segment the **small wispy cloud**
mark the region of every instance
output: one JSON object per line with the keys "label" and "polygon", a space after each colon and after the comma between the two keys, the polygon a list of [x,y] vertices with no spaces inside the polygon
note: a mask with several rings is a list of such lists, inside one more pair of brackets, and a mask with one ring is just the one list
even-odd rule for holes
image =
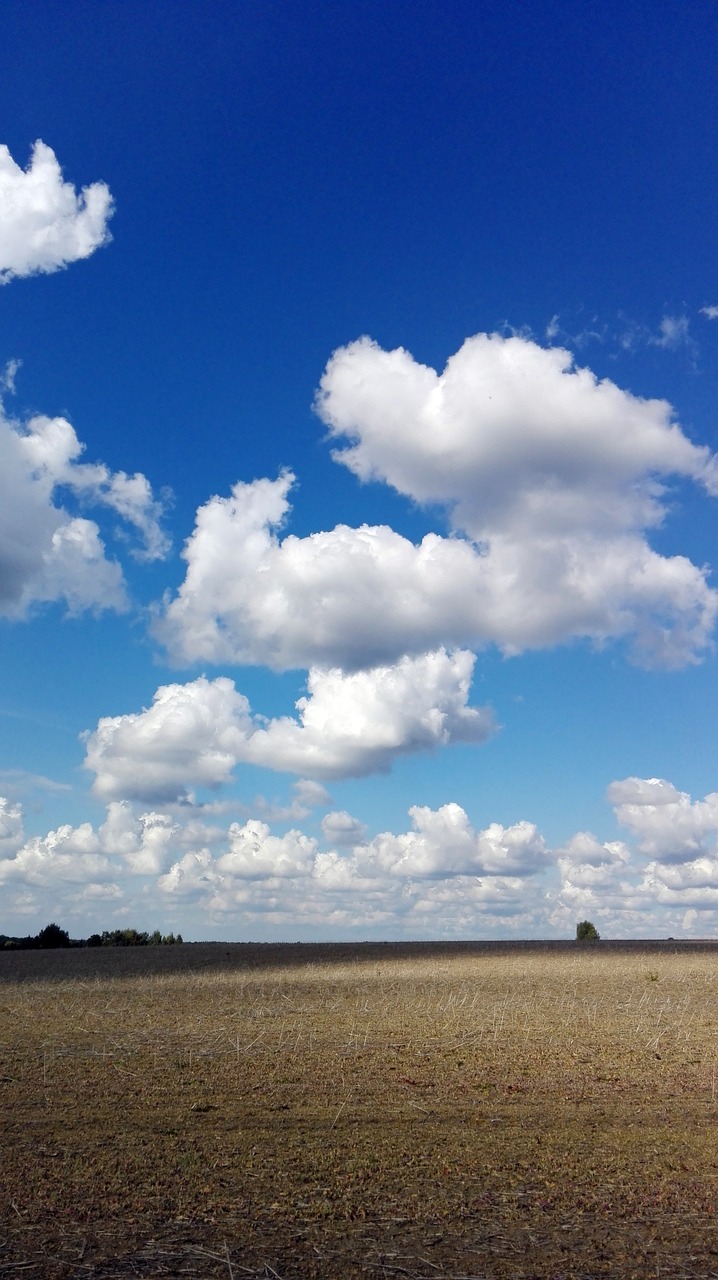
{"label": "small wispy cloud", "polygon": [[650,345],[669,350],[676,350],[691,343],[688,318],[684,315],[676,316],[665,315],[661,320],[658,335],[652,335],[649,340]]}
{"label": "small wispy cloud", "polygon": [[690,331],[690,322],[686,313],[662,315],[657,330],[642,322],[637,321],[623,313],[619,313],[620,329],[616,332],[615,340],[621,352],[632,354],[646,348],[654,348],[674,352],[685,351],[694,364],[698,355],[698,346]]}
{"label": "small wispy cloud", "polygon": [[718,319],[718,305],[707,305],[699,309],[699,313],[710,319]]}
{"label": "small wispy cloud", "polygon": [[0,771],[0,786],[15,793],[33,790],[42,790],[54,793],[72,791],[70,784],[59,782],[43,775],[20,769],[6,769]]}
{"label": "small wispy cloud", "polygon": [[555,313],[551,318],[544,331],[545,341],[552,344],[557,341],[561,344],[575,350],[580,350],[592,342],[605,343],[608,335],[607,325],[600,324],[597,316],[590,317],[587,323],[579,323],[586,317],[576,316],[578,323],[570,329],[562,325],[560,313]]}
{"label": "small wispy cloud", "polygon": [[555,313],[551,318],[545,329],[545,339],[551,343],[558,335],[560,331],[559,318],[560,320],[559,313]]}
{"label": "small wispy cloud", "polygon": [[15,380],[17,373],[21,366],[22,361],[18,359],[11,359],[7,361],[4,369],[0,374],[0,392],[4,391],[10,394],[14,394],[16,389]]}

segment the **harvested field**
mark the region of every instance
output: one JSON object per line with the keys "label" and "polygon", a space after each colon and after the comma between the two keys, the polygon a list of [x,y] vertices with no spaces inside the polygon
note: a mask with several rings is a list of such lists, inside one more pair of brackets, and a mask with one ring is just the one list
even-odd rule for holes
{"label": "harvested field", "polygon": [[718,950],[708,946],[608,946],[375,945],[338,947],[200,946],[0,954],[0,1100],[2,1119],[0,1275],[58,1280],[123,1276],[271,1277],[331,1280],[472,1277],[691,1277],[718,1276]]}

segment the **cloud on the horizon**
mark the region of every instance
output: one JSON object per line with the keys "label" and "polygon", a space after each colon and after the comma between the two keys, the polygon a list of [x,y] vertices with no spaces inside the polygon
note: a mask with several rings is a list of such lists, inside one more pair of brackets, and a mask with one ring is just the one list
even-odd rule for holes
{"label": "cloud on the horizon", "polygon": [[68,420],[37,415],[24,424],[7,417],[0,401],[0,616],[18,619],[26,617],[33,605],[63,600],[71,614],[89,610],[126,610],[129,604],[122,568],[117,560],[109,558],[97,522],[67,509],[69,498],[82,511],[88,508],[107,508],[133,530],[139,541],[130,551],[139,560],[153,560],[165,556],[170,546],[160,524],[164,504],[153,495],[149,481],[141,474],[112,473],[104,464],[80,462],[84,447]]}
{"label": "cloud on the horizon", "polygon": [[[257,816],[223,826],[205,821],[200,808],[140,811],[127,800],[110,802],[102,825],[62,826],[44,836],[25,836],[21,807],[0,800],[0,881],[8,914],[46,908],[65,920],[88,919],[97,926],[99,908],[117,920],[134,913],[131,923],[148,924],[161,901],[163,915],[189,911],[200,929],[231,920],[238,932],[257,927],[294,936],[306,930],[350,935],[357,930],[392,937],[573,936],[576,921],[588,916],[606,936],[708,935],[718,925],[718,813],[713,795],[693,804],[667,782],[631,778],[611,785],[618,818],[638,834],[633,846],[620,841],[601,842],[589,832],[577,832],[562,848],[551,850],[533,823],[522,819],[508,826],[495,822],[476,830],[461,805],[412,806],[406,832],[383,831],[368,839],[362,823],[344,810],[326,813],[317,836],[295,827],[282,833]],[[690,860],[677,862],[664,854],[686,841],[685,808],[693,811],[701,839]],[[660,858],[656,856],[655,811],[661,810]]]}
{"label": "cloud on the horizon", "polygon": [[87,735],[85,767],[95,774],[94,790],[101,799],[126,798],[170,802],[192,794],[196,788],[215,788],[229,781],[237,764],[244,763],[302,775],[304,794],[309,781],[361,776],[389,769],[397,756],[461,742],[483,742],[496,728],[490,709],[468,706],[474,658],[470,653],[441,651],[413,659],[403,658],[397,665],[346,675],[337,670],[311,669],[307,681],[308,694],[297,701],[298,718],[286,716],[267,721],[253,713],[248,700],[228,677],[163,686],[157,690],[151,707],[141,712],[101,719],[95,731]]}
{"label": "cloud on the horizon", "polygon": [[106,182],[95,182],[83,188],[79,194],[71,183],[63,180],[61,167],[52,149],[38,139],[33,147],[28,167],[24,171],[15,163],[6,145],[0,143],[0,286],[15,278],[54,272],[78,260],[86,258],[111,239],[107,224],[113,212],[113,200]]}
{"label": "cloud on the horizon", "polygon": [[642,400],[583,369],[574,369],[571,355],[559,348],[544,349],[526,338],[482,334],[468,340],[440,376],[401,349],[388,352],[364,338],[334,353],[322,380],[316,408],[335,439],[350,441],[332,455],[362,480],[382,480],[414,502],[443,505],[457,532],[450,538],[431,532],[417,546],[387,526],[338,527],[302,538],[278,535],[288,516],[292,474],[235,485],[230,497],[214,497],[198,510],[195,528],[184,549],[186,580],[158,611],[153,629],[174,662],[251,663],[282,669],[320,665],[355,670],[441,647],[496,645],[508,655],[584,637],[597,644],[624,639],[635,662],[647,667],[674,669],[698,661],[710,643],[718,607],[718,594],[707,582],[708,571],[682,556],[662,556],[651,548],[647,535],[664,521],[668,480],[690,478],[712,495],[718,494],[718,464],[708,448],[692,444],[674,421],[667,401]]}

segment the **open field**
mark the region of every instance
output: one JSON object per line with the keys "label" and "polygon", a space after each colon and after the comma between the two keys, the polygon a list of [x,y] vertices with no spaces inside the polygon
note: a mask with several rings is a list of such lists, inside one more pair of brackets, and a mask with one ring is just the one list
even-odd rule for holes
{"label": "open field", "polygon": [[45,1278],[141,1276],[321,1278],[327,1280],[475,1277],[718,1277],[718,948],[610,946],[596,947],[416,946],[314,947],[197,946],[0,954],[0,1214],[0,1275]]}

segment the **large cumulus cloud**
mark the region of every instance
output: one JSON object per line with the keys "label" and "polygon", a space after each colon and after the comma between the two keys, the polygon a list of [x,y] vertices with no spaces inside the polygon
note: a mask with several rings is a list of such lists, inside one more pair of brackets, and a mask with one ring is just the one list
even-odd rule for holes
{"label": "large cumulus cloud", "polygon": [[718,606],[718,594],[708,585],[706,569],[679,555],[662,556],[649,545],[648,535],[666,516],[665,486],[670,477],[691,478],[712,494],[718,492],[716,461],[707,448],[693,445],[674,421],[666,401],[640,399],[585,370],[574,370],[568,353],[522,339],[480,334],[464,344],[442,375],[416,363],[406,351],[385,352],[366,338],[334,354],[323,377],[317,406],[333,437],[350,441],[333,455],[362,479],[381,479],[417,502],[443,504],[455,526],[454,536],[428,534],[418,546],[387,526],[338,527],[302,538],[280,534],[289,512],[291,474],[235,485],[230,497],[215,496],[198,511],[195,529],[185,548],[186,580],[159,612],[154,629],[177,663],[196,661],[258,663],[281,669],[319,664],[358,669],[438,647],[497,645],[509,654],[583,637],[597,643],[626,639],[635,662],[672,669],[698,660],[710,641]]}
{"label": "large cumulus cloud", "polygon": [[588,368],[575,369],[571,353],[558,347],[545,348],[526,338],[480,333],[466,341],[441,374],[416,362],[406,350],[385,351],[369,339],[361,339],[334,353],[322,378],[316,408],[334,438],[350,442],[332,455],[362,479],[378,479],[420,502],[442,502],[451,508],[455,524],[479,541],[497,534],[612,534],[661,522],[659,476],[691,476],[718,494],[718,470],[709,449],[692,444],[673,420],[671,406],[664,400],[637,398],[607,379],[599,381]]}
{"label": "large cumulus cloud", "polygon": [[395,666],[347,675],[338,670],[311,669],[307,680],[308,693],[297,701],[298,716],[266,720],[253,714],[248,700],[227,676],[164,686],[157,690],[151,707],[141,712],[104,718],[87,738],[86,767],[95,773],[95,792],[104,799],[129,797],[173,801],[200,787],[216,787],[229,780],[237,763],[253,764],[303,775],[306,780],[357,776],[388,769],[396,756],[462,741],[482,742],[495,728],[491,711],[468,706],[474,656],[465,652],[449,654],[442,650],[416,659],[404,658]]}

